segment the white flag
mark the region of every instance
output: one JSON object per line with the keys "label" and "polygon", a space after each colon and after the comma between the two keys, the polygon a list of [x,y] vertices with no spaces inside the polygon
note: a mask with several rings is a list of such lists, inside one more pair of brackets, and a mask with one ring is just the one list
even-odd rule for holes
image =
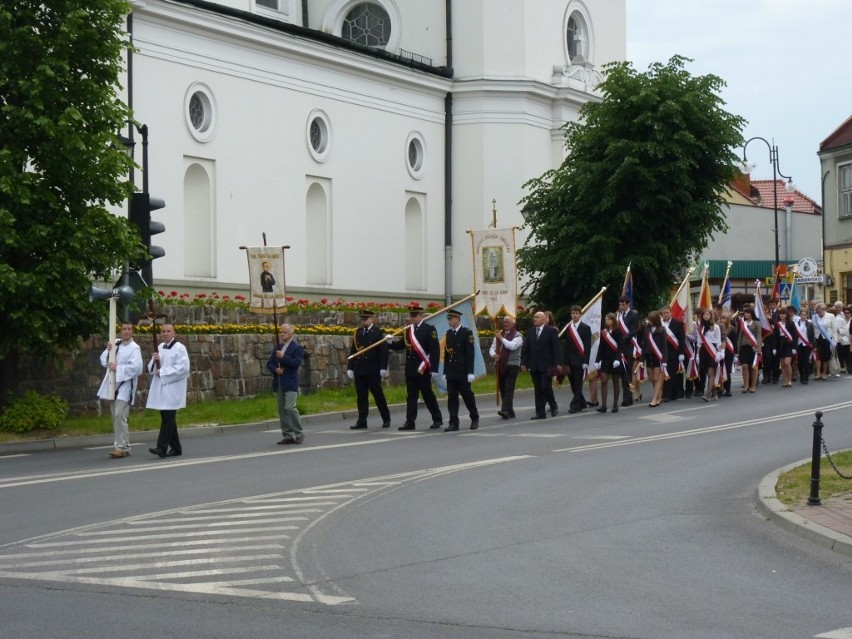
{"label": "white flag", "polygon": [[515,317],[517,310],[517,270],[515,248],[514,228],[504,228],[470,231],[472,243],[474,272],[474,290],[479,291],[475,301],[474,313],[478,315],[484,311],[489,317],[495,318],[499,315],[503,314]]}

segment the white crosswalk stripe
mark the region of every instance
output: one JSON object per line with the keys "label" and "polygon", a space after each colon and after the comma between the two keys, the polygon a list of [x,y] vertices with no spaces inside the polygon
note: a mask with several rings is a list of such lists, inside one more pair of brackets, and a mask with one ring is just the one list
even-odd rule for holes
{"label": "white crosswalk stripe", "polygon": [[333,584],[316,584],[304,579],[298,556],[299,541],[320,521],[360,499],[398,488],[403,484],[468,469],[524,459],[529,456],[514,456],[306,489],[200,505],[144,515],[64,531],[0,547],[0,578],[22,579],[189,593],[273,599],[334,605],[355,602]]}

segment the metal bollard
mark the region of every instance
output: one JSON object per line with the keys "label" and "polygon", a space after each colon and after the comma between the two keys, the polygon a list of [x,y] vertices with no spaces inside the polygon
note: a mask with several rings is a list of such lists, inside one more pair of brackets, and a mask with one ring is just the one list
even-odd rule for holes
{"label": "metal bollard", "polygon": [[821,459],[820,450],[820,446],[822,439],[821,433],[823,426],[821,419],[823,413],[820,411],[815,412],[816,420],[813,424],[812,462],[810,494],[807,501],[808,505],[814,506],[821,505],[821,501],[819,495],[820,471],[820,463]]}

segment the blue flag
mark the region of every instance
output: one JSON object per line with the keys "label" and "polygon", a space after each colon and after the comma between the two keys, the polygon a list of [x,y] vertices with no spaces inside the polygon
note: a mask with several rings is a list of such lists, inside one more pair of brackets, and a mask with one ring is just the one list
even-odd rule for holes
{"label": "blue flag", "polygon": [[[486,369],[472,307],[471,302],[468,301],[454,308],[462,313],[461,324],[472,331],[474,339],[474,373],[475,379],[486,375]],[[441,351],[440,362],[438,371],[439,375],[436,385],[438,391],[443,394],[447,392],[446,385],[443,380],[445,338],[449,327],[446,314],[442,313],[430,320],[436,330],[439,337]]]}
{"label": "blue flag", "polygon": [[725,280],[724,287],[722,293],[721,299],[722,307],[730,312],[732,303],[731,288],[730,280],[729,278]]}

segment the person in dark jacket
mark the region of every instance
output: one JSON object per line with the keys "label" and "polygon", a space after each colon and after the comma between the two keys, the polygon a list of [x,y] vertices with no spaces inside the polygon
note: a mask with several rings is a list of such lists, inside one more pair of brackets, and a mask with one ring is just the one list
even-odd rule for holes
{"label": "person in dark jacket", "polygon": [[403,333],[403,341],[396,340],[390,335],[385,337],[391,350],[405,350],[405,375],[407,395],[405,424],[397,429],[403,431],[414,430],[418,409],[418,397],[422,396],[424,402],[432,417],[431,429],[439,429],[444,423],[431,382],[437,378],[440,355],[440,346],[436,330],[433,326],[423,320],[423,309],[418,305],[409,306],[410,322]]}
{"label": "person in dark jacket", "polygon": [[282,342],[276,345],[267,363],[267,368],[273,375],[272,389],[277,398],[279,418],[283,437],[277,444],[283,445],[304,443],[304,436],[300,416],[296,403],[299,388],[298,379],[298,372],[304,358],[304,349],[294,338],[294,327],[290,324],[282,324],[280,331]]}
{"label": "person in dark jacket", "polygon": [[471,385],[474,380],[474,363],[475,353],[474,336],[470,329],[461,325],[461,313],[451,308],[447,313],[447,319],[449,327],[445,337],[444,362],[444,374],[448,395],[448,402],[449,422],[445,432],[459,430],[459,395],[463,400],[471,418],[470,430],[477,430],[479,423],[479,415]]}
{"label": "person in dark jacket", "polygon": [[379,341],[380,345],[348,360],[347,376],[354,381],[357,399],[358,419],[351,429],[366,429],[369,410],[369,394],[372,394],[382,420],[382,428],[389,428],[391,424],[390,412],[382,389],[381,380],[388,377],[388,366],[389,350],[383,330],[373,324],[374,311],[364,310],[359,313],[361,327],[355,330],[350,351],[350,356],[358,354]]}
{"label": "person in dark jacket", "polygon": [[546,419],[546,407],[550,404],[552,417],[558,416],[558,406],[555,399],[552,382],[552,370],[561,363],[561,351],[557,329],[552,326],[548,325],[547,315],[541,311],[534,313],[533,322],[534,326],[526,334],[522,348],[521,363],[521,369],[530,372],[534,387],[535,415],[530,419]]}

